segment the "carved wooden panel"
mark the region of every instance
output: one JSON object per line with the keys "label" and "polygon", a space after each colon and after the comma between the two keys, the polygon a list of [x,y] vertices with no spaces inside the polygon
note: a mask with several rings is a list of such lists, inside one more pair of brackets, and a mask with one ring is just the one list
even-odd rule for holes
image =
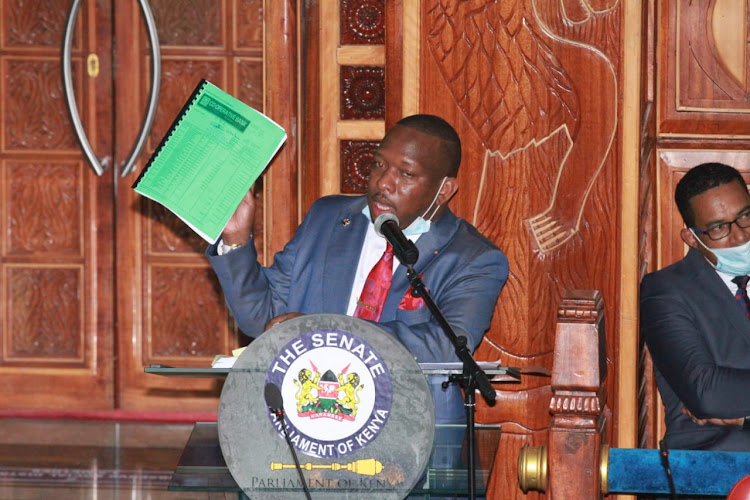
{"label": "carved wooden panel", "polygon": [[263,18],[264,14],[263,7],[264,0],[242,0],[236,4],[237,14],[233,21],[237,35],[234,40],[237,47],[262,49],[263,35]]}
{"label": "carved wooden panel", "polygon": [[342,159],[357,160],[345,150],[355,144],[382,140],[384,132],[386,98],[384,46],[387,2],[383,0],[354,1],[350,0],[335,0],[328,2],[310,2],[305,5],[305,52],[304,56],[306,131],[311,140],[306,144],[303,195],[305,209],[319,196],[343,193],[361,193],[362,189],[355,186],[358,166],[341,164]]}
{"label": "carved wooden panel", "polygon": [[380,45],[384,43],[385,39],[385,0],[340,0],[340,33],[342,45]]}
{"label": "carved wooden panel", "polygon": [[747,27],[748,5],[747,1],[697,0],[692,1],[669,0],[660,3],[660,19],[661,49],[658,55],[660,105],[659,134],[663,136],[684,136],[697,137],[709,135],[720,137],[749,136],[750,112],[748,101],[750,94],[750,51],[747,44]]}
{"label": "carved wooden panel", "polygon": [[[37,55],[30,57],[11,57],[3,58],[3,80],[5,84],[3,99],[4,140],[3,147],[4,151],[64,150],[75,151],[77,143],[70,129],[68,115],[62,98],[61,68],[59,58]],[[81,87],[81,64],[74,64],[73,69],[77,88]]]}
{"label": "carved wooden panel", "polygon": [[7,255],[20,255],[42,254],[83,258],[84,211],[84,189],[82,165],[76,162],[41,164],[30,161],[7,161],[5,170],[6,184],[3,197],[6,201],[8,231],[4,233],[7,237]]}
{"label": "carved wooden panel", "polygon": [[384,119],[385,111],[385,81],[384,68],[369,66],[341,66],[341,119]]}
{"label": "carved wooden panel", "polygon": [[83,298],[79,292],[83,287],[82,267],[8,265],[5,269],[6,273],[3,281],[7,283],[7,299],[8,321],[7,352],[3,359],[9,366],[21,362],[27,367],[31,364],[48,367],[66,365],[91,368],[92,360],[84,355],[87,347],[83,332]]}
{"label": "carved wooden panel", "polygon": [[160,43],[165,47],[189,46],[204,47],[224,45],[222,24],[224,20],[223,3],[215,0],[194,0],[190,2],[179,0],[159,0],[151,3],[151,7],[158,30]]}
{"label": "carved wooden panel", "polygon": [[[592,289],[601,291],[607,315],[607,363],[611,374],[619,337],[618,324],[619,278],[613,271],[618,265],[618,201],[620,170],[619,132],[623,6],[618,0],[595,2],[549,2],[521,0],[477,2],[425,2],[422,6],[420,111],[441,115],[456,126],[463,143],[464,157],[459,175],[460,188],[452,209],[473,223],[505,252],[510,261],[510,276],[498,302],[490,330],[475,355],[481,359],[500,359],[509,366],[537,365],[551,368],[557,305],[565,289]],[[520,444],[544,442],[548,422],[549,378],[529,375],[518,386],[500,384],[498,404],[491,408],[479,401],[479,420],[503,423],[499,456],[516,457]],[[515,464],[496,465],[495,479],[505,498],[522,498],[515,476]],[[614,376],[607,378],[608,394],[615,394]],[[543,412],[529,414],[538,404],[545,408]]]}
{"label": "carved wooden panel", "polygon": [[[214,381],[176,381],[143,373],[143,366],[155,361],[206,367],[215,354],[223,353],[242,342],[234,331],[213,273],[202,254],[206,244],[162,206],[139,199],[130,188],[133,177],[115,181],[120,165],[130,151],[143,120],[151,79],[151,53],[138,2],[83,2],[73,36],[72,72],[79,113],[94,151],[110,168],[100,179],[92,175],[71,128],[60,79],[60,47],[69,4],[45,0],[0,0],[0,82],[0,227],[2,247],[0,301],[0,371],[5,379],[0,395],[4,407],[110,408],[215,412],[220,386]],[[200,77],[210,80],[254,107],[269,112],[269,104],[285,102],[270,112],[291,133],[278,172],[296,172],[288,160],[295,158],[295,132],[291,127],[296,92],[274,74],[264,74],[264,50],[272,45],[275,72],[291,76],[295,62],[295,12],[286,2],[267,5],[263,0],[151,0],[151,8],[158,27],[162,59],[161,90],[155,123],[134,171],[139,172]],[[267,252],[265,223],[274,224],[273,238],[286,240],[291,234],[280,210],[269,211],[263,206],[259,211],[255,233],[262,260]],[[296,192],[294,179],[283,179],[273,185],[276,192]],[[264,38],[265,14],[274,16],[272,44]],[[284,209],[296,220],[294,195],[280,197]],[[100,74],[87,73],[86,59],[98,58]],[[263,88],[266,77],[282,95],[267,96]],[[118,377],[113,371],[115,337],[118,343]],[[263,205],[266,182],[257,183]],[[46,367],[56,367],[55,378],[43,373]],[[118,331],[113,329],[115,309]],[[117,79],[116,95],[111,76]]]}
{"label": "carved wooden panel", "polygon": [[199,366],[209,366],[211,360],[217,353],[228,352],[227,339],[231,338],[223,302],[219,293],[213,271],[208,267],[202,267],[156,263],[148,267],[145,295],[151,298],[148,302],[150,310],[147,316],[149,322],[145,327],[147,340],[144,344],[145,351],[143,356],[144,364],[156,363],[171,364],[176,359],[183,363],[184,358],[191,358],[200,362]]}
{"label": "carved wooden panel", "polygon": [[60,8],[59,2],[55,0],[37,0],[19,1],[3,1],[2,15],[5,27],[2,34],[3,46],[8,48],[15,47],[43,47],[58,49],[65,23],[66,11]]}
{"label": "carved wooden panel", "polygon": [[379,144],[379,141],[341,141],[340,145],[341,153],[341,192],[349,194],[362,194],[366,192],[370,171],[371,165],[374,160],[374,153]]}

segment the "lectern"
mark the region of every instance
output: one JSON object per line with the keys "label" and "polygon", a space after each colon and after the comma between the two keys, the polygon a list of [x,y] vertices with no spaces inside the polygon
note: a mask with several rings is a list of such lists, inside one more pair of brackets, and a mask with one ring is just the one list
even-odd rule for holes
{"label": "lectern", "polygon": [[[174,376],[226,376],[219,407],[218,423],[197,423],[173,477],[170,490],[235,491],[252,499],[305,498],[305,486],[314,498],[400,499],[411,493],[444,495],[465,493],[469,484],[466,470],[465,425],[435,425],[434,409],[426,377],[440,377],[447,381],[452,368],[432,366],[424,371],[403,346],[372,323],[342,315],[309,315],[284,322],[255,339],[229,370],[203,370],[155,367],[145,371]],[[501,432],[498,426],[477,426],[475,456],[478,491],[483,493]],[[264,398],[264,387],[277,387],[283,399],[283,423]],[[486,372],[495,382],[519,381],[518,371],[511,368],[499,368]]]}

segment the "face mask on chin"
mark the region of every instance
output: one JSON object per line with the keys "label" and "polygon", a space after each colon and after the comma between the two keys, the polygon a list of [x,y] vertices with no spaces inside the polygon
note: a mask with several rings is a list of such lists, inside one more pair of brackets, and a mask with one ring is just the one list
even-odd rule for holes
{"label": "face mask on chin", "polygon": [[733,276],[750,275],[750,240],[741,245],[725,248],[709,248],[700,240],[692,229],[690,229],[698,242],[707,250],[716,256],[717,262],[714,266],[717,270]]}
{"label": "face mask on chin", "polygon": [[[430,230],[432,218],[434,217],[441,205],[435,205],[436,202],[442,188],[448,178],[446,175],[443,179],[430,205],[421,216],[417,217],[402,233],[406,236],[416,236],[426,233]],[[369,205],[366,204],[361,212],[371,220]],[[425,217],[430,210],[432,212],[428,220]]]}

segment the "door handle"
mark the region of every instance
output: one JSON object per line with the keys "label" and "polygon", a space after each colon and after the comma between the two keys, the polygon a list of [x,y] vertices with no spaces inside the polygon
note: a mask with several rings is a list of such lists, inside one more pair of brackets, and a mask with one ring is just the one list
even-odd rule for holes
{"label": "door handle", "polygon": [[[68,15],[63,39],[62,62],[63,83],[66,102],[76,136],[94,172],[100,176],[109,165],[109,158],[99,159],[93,150],[85,131],[79,115],[73,89],[71,62],[72,41],[74,30],[82,0],[72,0]],[[121,170],[121,176],[126,176],[133,170],[135,163],[143,148],[154,121],[159,94],[161,70],[160,47],[154,18],[147,0],[139,0],[140,7],[145,21],[152,52],[151,68],[152,72],[152,79],[147,110],[137,138],[131,151]]]}
{"label": "door handle", "polygon": [[77,108],[73,87],[71,67],[71,56],[73,32],[82,0],[73,0],[69,10],[63,39],[62,58],[63,87],[67,105],[77,138],[96,175],[101,176],[105,169],[109,163],[109,159],[105,158],[100,161],[93,150],[84,130]]}
{"label": "door handle", "polygon": [[146,113],[137,138],[126,161],[124,162],[120,172],[120,176],[124,177],[131,173],[135,166],[136,161],[144,146],[153,124],[157,107],[160,87],[161,71],[160,46],[156,26],[151,9],[147,0],[139,0],[142,13],[146,25],[152,52],[151,71],[152,69],[152,78],[148,104]]}

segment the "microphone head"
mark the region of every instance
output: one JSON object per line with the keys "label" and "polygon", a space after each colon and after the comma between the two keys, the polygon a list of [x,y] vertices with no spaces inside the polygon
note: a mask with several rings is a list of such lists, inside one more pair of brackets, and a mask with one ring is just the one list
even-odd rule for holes
{"label": "microphone head", "polygon": [[264,390],[264,395],[267,406],[273,411],[276,412],[283,410],[283,398],[280,390],[278,386],[272,383],[266,383]]}
{"label": "microphone head", "polygon": [[378,235],[383,236],[381,229],[383,224],[389,221],[394,221],[398,227],[399,225],[399,220],[394,214],[389,212],[385,212],[380,215],[375,219],[374,224],[374,229]]}

